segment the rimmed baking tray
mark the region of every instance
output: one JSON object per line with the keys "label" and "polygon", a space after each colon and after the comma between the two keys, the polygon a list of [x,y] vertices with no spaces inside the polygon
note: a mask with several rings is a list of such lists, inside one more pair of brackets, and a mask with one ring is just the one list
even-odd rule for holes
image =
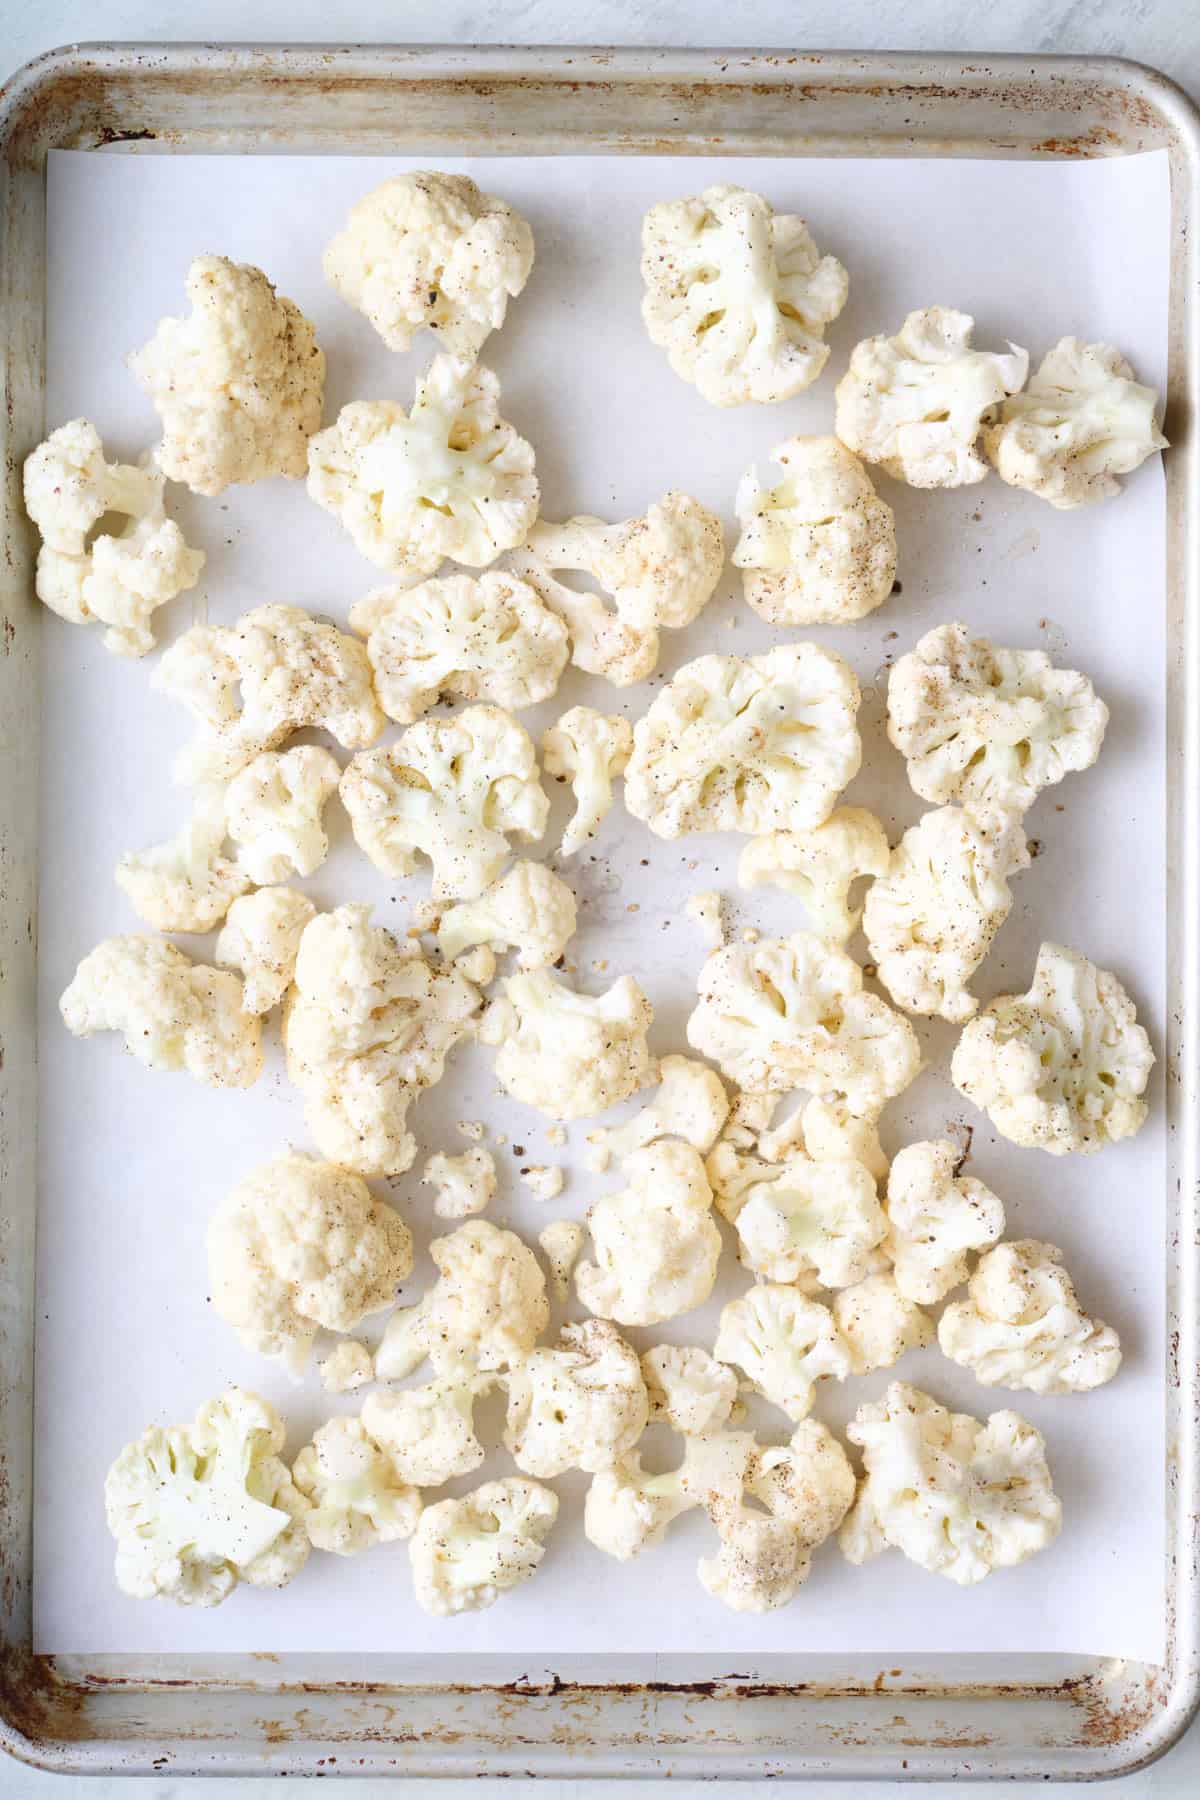
{"label": "rimmed baking tray", "polygon": [[[1160,76],[1126,63],[1090,59],[573,50],[126,46],[65,48],[23,69],[0,94],[0,317],[3,321],[4,550],[0,687],[0,1739],[13,1754],[54,1769],[196,1772],[607,1775],[1088,1778],[1128,1770],[1165,1749],[1186,1725],[1200,1697],[1200,1468],[1196,1459],[1200,1385],[1200,1195],[1197,1190],[1197,757],[1198,460],[1190,434],[1200,380],[1197,220],[1200,124],[1189,103]],[[53,147],[136,154],[140,147],[176,152],[617,153],[1089,157],[1167,148],[1173,193],[1168,489],[1170,969],[1173,996],[1166,1049],[1170,1127],[1167,1657],[1162,1667],[1059,1656],[896,1659],[793,1656],[735,1668],[716,1658],[564,1658],[558,1668],[497,1670],[497,1659],[440,1659],[448,1678],[435,1686],[419,1656],[36,1657],[30,1652],[35,1183],[36,769],[38,666],[31,535],[19,505],[20,461],[43,433],[45,158]]]}

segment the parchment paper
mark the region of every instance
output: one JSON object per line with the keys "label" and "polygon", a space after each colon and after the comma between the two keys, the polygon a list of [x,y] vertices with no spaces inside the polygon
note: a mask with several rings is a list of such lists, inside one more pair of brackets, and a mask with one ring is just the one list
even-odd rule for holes
{"label": "parchment paper", "polygon": [[[982,1388],[934,1351],[908,1356],[895,1373],[978,1415],[1012,1403],[1043,1428],[1066,1519],[1060,1542],[1025,1566],[964,1592],[889,1553],[855,1570],[828,1544],[795,1603],[768,1617],[734,1616],[702,1592],[692,1570],[713,1534],[693,1515],[650,1558],[622,1567],[589,1547],[580,1529],[583,1477],[556,1482],[564,1507],[543,1571],[490,1612],[438,1623],[415,1609],[403,1545],[344,1560],[318,1554],[285,1593],[249,1591],[208,1614],[123,1599],[113,1583],[101,1488],[110,1459],[150,1422],[180,1420],[233,1380],[259,1388],[287,1413],[294,1450],[329,1412],[355,1408],[243,1351],[206,1301],[204,1226],[219,1197],[261,1159],[305,1138],[301,1098],[288,1087],[272,1024],[267,1076],[249,1094],[219,1093],[136,1066],[111,1036],[80,1044],[62,1029],[56,1003],[79,958],[106,934],[139,928],[111,873],[120,854],[174,832],[189,805],[167,767],[190,722],[148,685],[152,665],[107,657],[99,637],[46,616],[42,762],[41,1071],[35,1648],[48,1652],[379,1650],[520,1652],[1065,1651],[1158,1659],[1163,1649],[1164,1130],[1161,1081],[1143,1134],[1096,1157],[1053,1159],[1003,1143],[944,1078],[953,1032],[921,1027],[931,1068],[883,1119],[887,1147],[964,1123],[975,1128],[970,1167],[1005,1199],[1011,1231],[1060,1243],[1087,1306],[1120,1329],[1127,1360],[1115,1384],[1092,1396],[1042,1399]],[[676,485],[732,520],[738,476],[791,433],[832,429],[833,389],[855,341],[934,301],[973,312],[983,348],[1014,339],[1038,357],[1065,332],[1116,341],[1148,382],[1164,380],[1169,218],[1166,154],[1071,165],[980,162],[566,159],[457,162],[531,218],[539,248],[534,278],[485,354],[503,380],[503,411],[536,445],[545,516],[631,514]],[[921,812],[881,728],[887,663],[931,626],[957,616],[1004,644],[1042,647],[1092,675],[1113,716],[1100,764],[1043,795],[1026,823],[1039,852],[976,986],[982,997],[1026,987],[1042,937],[1070,942],[1121,975],[1159,1045],[1164,1021],[1164,492],[1157,458],[1112,503],[1065,515],[998,482],[928,496],[881,481],[899,516],[901,593],[862,625],[810,633],[850,658],[864,683],[864,770],[845,798],[875,807],[896,832]],[[131,458],[156,439],[156,418],[122,363],[165,313],[181,313],[188,260],[210,249],[262,265],[313,320],[329,361],[326,418],[350,398],[410,398],[431,340],[398,357],[322,281],[319,253],[353,201],[407,161],[65,155],[50,163],[47,426],[86,413],[114,452]],[[831,332],[831,366],[813,391],[785,405],[716,411],[672,374],[639,322],[639,225],[652,202],[731,178],[802,214],[851,271],[850,304]],[[661,842],[616,810],[592,852],[566,867],[583,904],[573,958],[588,989],[631,970],[654,1000],[656,1050],[680,1049],[703,947],[682,912],[691,891],[715,885],[731,896],[734,925],[786,931],[797,916],[781,894],[736,895],[734,837]],[[275,481],[203,501],[172,487],[170,507],[209,558],[200,592],[158,615],[166,642],[198,617],[230,622],[254,603],[287,599],[338,619],[381,578],[297,483]],[[584,1124],[557,1150],[540,1116],[496,1096],[487,1052],[469,1050],[412,1115],[423,1153],[463,1148],[454,1121],[479,1118],[507,1136],[493,1218],[533,1236],[552,1216],[575,1216],[617,1179],[583,1172]],[[428,877],[387,884],[354,848],[335,802],[336,855],[307,886],[320,904],[369,897],[379,920],[402,928]],[[730,574],[698,624],[664,638],[663,673],[704,650],[758,651],[770,640]],[[553,703],[521,716],[533,731],[579,700],[640,716],[656,687],[617,691],[572,672]],[[418,1238],[409,1302],[430,1279],[431,1206],[418,1169],[392,1187]],[[712,1342],[717,1308],[747,1281],[728,1250],[713,1304],[637,1341]],[[817,1412],[837,1427],[888,1383],[887,1373],[821,1391]],[[532,1200],[515,1170],[557,1160],[571,1168],[566,1193],[548,1206]],[[784,1441],[787,1421],[762,1407],[765,1435]],[[569,808],[557,788],[548,856]],[[666,1468],[679,1448],[665,1437],[651,1455]]]}

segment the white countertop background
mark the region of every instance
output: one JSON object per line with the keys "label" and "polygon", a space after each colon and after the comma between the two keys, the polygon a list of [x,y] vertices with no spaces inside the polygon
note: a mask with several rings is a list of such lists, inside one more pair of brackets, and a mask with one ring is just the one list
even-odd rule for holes
{"label": "white countertop background", "polygon": [[[144,0],[0,0],[0,70],[7,72],[44,50],[73,40],[239,40],[332,42],[686,45],[782,48],[1119,54],[1156,66],[1195,96],[1200,95],[1200,20],[1193,0],[1010,0],[989,8],[969,0],[741,0],[510,0],[503,8],[473,0],[259,0],[193,0],[185,7]],[[70,1792],[85,1800],[204,1800],[250,1789],[250,1783],[170,1778],[88,1780],[42,1774],[0,1761],[0,1800],[59,1800]],[[525,1786],[536,1790],[534,1800],[660,1799],[661,1784],[566,1782],[409,1782],[405,1800],[491,1800]],[[1189,1800],[1200,1791],[1200,1723],[1174,1752],[1151,1768],[1105,1787],[1115,1800]],[[1029,1782],[998,1789],[981,1782],[954,1786],[962,1800],[1003,1793],[1007,1800],[1028,1800],[1060,1785]],[[334,1779],[324,1782],[322,1795],[371,1800],[395,1789],[393,1782]],[[805,1800],[845,1800],[849,1788],[837,1782],[808,1783]],[[873,1800],[914,1795],[915,1784],[882,1784],[863,1791]],[[274,1780],[269,1791],[285,1800],[313,1793],[307,1782]],[[665,1791],[682,1798],[710,1791],[705,1784],[682,1782]],[[776,1789],[776,1784],[752,1783],[738,1789],[748,1800]]]}

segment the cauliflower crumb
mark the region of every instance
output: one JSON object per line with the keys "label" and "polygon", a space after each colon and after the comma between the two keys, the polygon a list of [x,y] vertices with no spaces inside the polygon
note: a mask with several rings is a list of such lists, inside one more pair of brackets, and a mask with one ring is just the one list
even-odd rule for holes
{"label": "cauliflower crumb", "polygon": [[484,1211],[494,1196],[497,1184],[495,1162],[489,1152],[476,1148],[454,1156],[439,1152],[427,1159],[421,1178],[422,1184],[435,1189],[434,1212],[440,1219],[458,1220]]}
{"label": "cauliflower crumb", "polygon": [[566,1144],[568,1140],[568,1135],[565,1127],[557,1122],[546,1127],[545,1134],[547,1141],[556,1147],[560,1147]]}
{"label": "cauliflower crumb", "polygon": [[699,928],[704,945],[710,951],[722,948],[726,941],[726,927],[723,914],[723,896],[718,890],[709,889],[694,892],[685,903],[685,913]]}
{"label": "cauliflower crumb", "polygon": [[318,1365],[322,1387],[326,1392],[341,1394],[355,1391],[374,1380],[374,1361],[371,1353],[365,1345],[355,1340],[347,1339],[339,1343]]}
{"label": "cauliflower crumb", "polygon": [[471,1121],[459,1120],[456,1128],[462,1136],[473,1142],[481,1142],[485,1135],[486,1127],[482,1121]]}
{"label": "cauliflower crumb", "polygon": [[539,1201],[547,1202],[558,1197],[562,1193],[565,1182],[564,1170],[559,1165],[533,1165],[522,1168],[520,1172],[522,1181]]}

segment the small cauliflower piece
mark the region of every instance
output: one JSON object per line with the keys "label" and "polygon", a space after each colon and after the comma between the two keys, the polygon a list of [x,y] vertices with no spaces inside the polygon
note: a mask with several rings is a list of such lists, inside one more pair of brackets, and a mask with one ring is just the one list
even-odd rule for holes
{"label": "small cauliflower piece", "polygon": [[389,1320],[376,1360],[377,1374],[384,1380],[403,1379],[428,1357],[437,1375],[457,1378],[509,1368],[523,1361],[547,1325],[549,1316],[544,1277],[533,1253],[514,1232],[499,1229],[484,1220],[473,1220],[430,1244],[430,1255],[439,1272],[439,1279],[416,1306],[399,1311]]}
{"label": "small cauliflower piece", "polygon": [[506,874],[486,889],[477,899],[464,901],[443,913],[437,936],[438,949],[446,959],[453,959],[472,946],[483,944],[495,951],[518,949],[518,966],[524,970],[537,970],[557,964],[576,928],[577,912],[573,890],[546,865],[519,860]]}
{"label": "small cauliflower piece", "polygon": [[592,1474],[615,1463],[636,1445],[648,1422],[648,1399],[638,1356],[612,1324],[602,1318],[563,1326],[557,1348],[534,1348],[506,1377],[508,1397],[504,1444],[521,1471],[539,1478],[552,1478],[576,1467]]}
{"label": "small cauliflower piece", "polygon": [[545,774],[557,780],[569,780],[576,807],[561,840],[560,853],[565,856],[573,855],[591,841],[613,805],[613,777],[624,772],[633,748],[633,731],[628,721],[618,716],[604,715],[589,707],[579,705],[562,714],[555,725],[544,733],[540,743]]}
{"label": "small cauliflower piece", "polygon": [[628,1187],[597,1200],[586,1215],[595,1260],[579,1263],[574,1275],[578,1298],[592,1313],[624,1325],[656,1325],[702,1304],[713,1291],[721,1249],[721,1236],[711,1216],[712,1194],[699,1153],[678,1139],[669,1139],[635,1151],[621,1165]]}
{"label": "small cauliflower piece", "polygon": [[419,721],[388,746],[354,756],[341,779],[339,794],[351,820],[356,841],[376,867],[389,876],[404,877],[416,871],[418,851],[432,862],[434,901],[477,898],[496,879],[510,852],[510,837],[529,842],[543,836],[550,803],[540,785],[534,745],[522,726],[496,707],[479,705],[464,708],[451,717]]}
{"label": "small cauliflower piece", "polygon": [[400,1215],[374,1197],[362,1179],[346,1169],[303,1153],[289,1151],[260,1166],[224,1199],[211,1219],[206,1239],[213,1306],[248,1349],[282,1360],[294,1374],[304,1369],[318,1328],[348,1333],[370,1314],[392,1306],[398,1285],[412,1272],[412,1236]]}
{"label": "small cauliflower piece", "polygon": [[759,656],[705,655],[682,666],[634,728],[634,750],[625,774],[625,807],[660,837],[672,839],[693,831],[740,831],[754,834],[818,826],[828,817],[840,792],[860,769],[861,745],[855,721],[860,699],[858,680],[844,659],[810,642],[779,646]]}
{"label": "small cauliflower piece", "polygon": [[888,737],[907,762],[909,780],[915,792],[932,803],[996,808],[1022,815],[1041,791],[1069,774],[1091,767],[1100,753],[1109,713],[1083,673],[1054,668],[1045,652],[1009,650],[969,636],[967,627],[959,621],[930,631],[892,667],[888,688]]}
{"label": "small cauliflower piece", "polygon": [[[799,1120],[804,1150],[815,1161],[853,1161],[866,1167],[878,1183],[886,1178],[890,1165],[881,1145],[875,1120],[869,1117],[859,1117],[850,1112],[844,1101],[834,1101],[816,1094],[804,1104]],[[772,1160],[774,1154],[768,1138],[762,1138],[759,1143],[762,1154]]]}
{"label": "small cauliflower piece", "polygon": [[649,1420],[665,1422],[671,1429],[687,1437],[708,1435],[726,1424],[737,1399],[737,1379],[732,1370],[723,1365],[702,1348],[662,1345],[645,1352],[640,1361],[649,1402]]}
{"label": "small cauliflower piece", "polygon": [[374,1359],[368,1348],[357,1340],[341,1340],[318,1365],[322,1387],[326,1392],[340,1394],[353,1392],[374,1380]]}
{"label": "small cauliflower piece", "polygon": [[904,1383],[891,1383],[883,1400],[862,1405],[846,1433],[862,1449],[866,1475],[839,1537],[846,1559],[859,1565],[889,1545],[901,1550],[910,1560],[961,1585],[973,1585],[998,1568],[1015,1566],[1053,1542],[1061,1527],[1061,1505],[1053,1490],[1041,1434],[1014,1411],[992,1413],[985,1426],[969,1415],[951,1413],[927,1394]]}
{"label": "small cauliflower piece", "polygon": [[1024,391],[1003,401],[996,422],[984,431],[984,445],[989,460],[1004,482],[1037,495],[1059,509],[1069,509],[1119,494],[1121,485],[1116,477],[1136,470],[1150,455],[1169,446],[1156,422],[1158,395],[1153,388],[1136,383],[1133,369],[1114,346],[1065,337],[1047,354]]}
{"label": "small cauliflower piece", "polygon": [[603,995],[591,996],[570,990],[545,969],[504,979],[504,995],[490,1004],[479,1028],[479,1040],[496,1048],[495,1075],[506,1093],[558,1121],[600,1115],[654,1079],[655,1065],[648,1048],[647,1033],[654,1014],[637,981],[623,975]]}
{"label": "small cauliflower piece", "polygon": [[243,985],[235,975],[194,963],[170,943],[144,935],[107,938],[81,962],[59,1005],[66,1028],[78,1038],[109,1030],[122,1032],[126,1050],[147,1068],[187,1072],[211,1087],[250,1087],[262,1071],[261,1027],[258,1018],[243,1009]]}
{"label": "small cauliflower piece", "polygon": [[1053,1154],[1090,1153],[1139,1132],[1149,1112],[1143,1097],[1155,1059],[1146,1031],[1137,1023],[1134,1003],[1116,977],[1069,948],[1047,943],[1040,947],[1031,989],[1024,995],[1005,995],[994,1000],[965,1027],[952,1057],[951,1076],[960,1093],[987,1112],[997,1130],[1012,1142]]}
{"label": "small cauliflower piece", "polygon": [[488,1608],[504,1593],[532,1576],[545,1554],[545,1540],[559,1512],[556,1493],[532,1481],[510,1477],[483,1485],[461,1499],[444,1500],[425,1509],[409,1545],[416,1600],[426,1613],[442,1617]]}
{"label": "small cauliflower piece", "polygon": [[683,1462],[676,1469],[658,1475],[645,1472],[637,1450],[594,1477],[585,1500],[584,1531],[591,1544],[619,1561],[627,1561],[661,1542],[672,1521],[699,1506],[711,1513],[732,1513],[738,1508],[757,1449],[752,1433],[720,1431],[686,1439]]}
{"label": "small cauliflower piece", "polygon": [[694,892],[685,903],[685,915],[697,925],[706,949],[710,951],[722,948],[726,942],[726,929],[723,897],[719,890],[710,889]]}
{"label": "small cauliflower piece", "polygon": [[306,879],[317,871],[328,855],[329,841],[323,826],[323,809],[340,781],[341,768],[329,750],[305,744],[282,752],[266,751],[257,756],[231,780],[224,794],[228,835],[238,847],[237,863],[255,885],[269,886],[287,881],[292,874]]}
{"label": "small cauliflower piece", "polygon": [[892,1367],[907,1350],[927,1347],[934,1342],[936,1334],[933,1321],[913,1302],[900,1293],[892,1272],[879,1272],[839,1291],[831,1301],[834,1323],[849,1350],[855,1374],[866,1374],[878,1369]]}
{"label": "small cauliflower piece", "polygon": [[415,1487],[432,1488],[473,1472],[484,1462],[486,1453],[475,1432],[473,1415],[476,1401],[493,1386],[492,1378],[460,1375],[413,1388],[369,1395],[364,1401],[361,1414],[364,1428],[385,1454],[401,1479]]}
{"label": "small cauliflower piece", "polygon": [[509,298],[521,294],[534,261],[534,238],[528,223],[507,203],[482,191],[468,175],[417,171],[389,179],[354,205],[341,232],[328,243],[321,260],[327,281],[349,305],[364,314],[392,351],[408,351],[415,332],[423,326],[436,333],[440,347],[461,360],[473,362],[488,335],[503,325]]}
{"label": "small cauliflower piece", "polygon": [[215,929],[225,917],[233,901],[251,886],[251,876],[221,853],[226,835],[224,797],[219,789],[202,791],[190,818],[173,839],[141,852],[126,852],[115,869],[115,879],[141,920],[161,932],[206,933]]}
{"label": "small cauliflower piece", "polygon": [[736,1227],[743,1266],[770,1281],[793,1284],[808,1292],[815,1286],[840,1288],[862,1280],[872,1266],[872,1253],[886,1235],[887,1219],[877,1197],[875,1179],[866,1167],[851,1161],[814,1161],[795,1151],[775,1163],[737,1152],[731,1145],[720,1144],[710,1157],[706,1168],[722,1214]]}
{"label": "small cauliflower piece", "polygon": [[762,1282],[722,1308],[714,1352],[718,1360],[739,1367],[752,1388],[796,1420],[804,1419],[813,1406],[817,1381],[829,1377],[841,1381],[854,1372],[853,1356],[841,1337],[829,1309],[790,1286]]}
{"label": "small cauliflower piece", "polygon": [[562,1193],[565,1183],[565,1175],[560,1165],[534,1165],[523,1167],[520,1172],[522,1181],[539,1201],[546,1202],[555,1199]]}
{"label": "small cauliflower piece", "polygon": [[435,1189],[434,1212],[440,1219],[458,1220],[483,1212],[495,1195],[497,1184],[495,1160],[487,1150],[474,1148],[454,1156],[439,1152],[427,1159],[421,1178],[422,1184]]}
{"label": "small cauliflower piece", "polygon": [[280,295],[260,269],[212,255],[196,258],[187,270],[186,291],[193,310],[187,318],[164,317],[149,342],[128,358],[128,366],[159,414],[163,434],[156,458],[165,475],[208,497],[218,495],[231,483],[253,482],[275,475],[299,477],[305,473],[307,442],[320,425],[324,394],[325,360],[309,320],[292,301]]}
{"label": "small cauliflower piece", "polygon": [[988,465],[979,452],[980,433],[992,422],[1001,403],[1024,386],[1028,371],[1028,352],[1010,344],[1008,354],[973,350],[974,318],[949,308],[935,306],[910,313],[896,336],[877,335],[854,346],[848,370],[836,389],[836,433],[841,442],[865,460],[879,465],[896,479],[919,488],[948,488],[977,483],[986,477]]}
{"label": "small cauliflower piece", "polygon": [[805,1548],[811,1550],[828,1539],[838,1529],[853,1502],[856,1488],[855,1476],[842,1445],[826,1425],[812,1418],[799,1422],[788,1444],[759,1448],[748,1471],[747,1491],[797,1531]]}
{"label": "small cauliflower piece", "polygon": [[899,1294],[919,1304],[935,1304],[967,1278],[969,1253],[986,1251],[1000,1239],[1006,1225],[1002,1202],[979,1180],[957,1174],[962,1157],[958,1146],[945,1139],[919,1142],[903,1148],[894,1159],[888,1179],[886,1210],[890,1227],[886,1244]]}
{"label": "small cauliflower piece", "polygon": [[233,901],[215,946],[214,959],[219,967],[235,970],[243,978],[243,1009],[249,1013],[263,1015],[281,1002],[293,982],[301,939],[308,925],[316,915],[316,908],[306,895],[288,887],[266,887]]}
{"label": "small cauliflower piece", "polygon": [[813,931],[835,945],[844,945],[858,928],[863,909],[849,906],[850,889],[859,878],[881,876],[887,871],[890,853],[886,833],[876,816],[859,807],[838,807],[821,824],[807,831],[781,830],[754,839],[740,852],[737,877],[739,886],[749,890],[764,882],[796,895],[804,905]]}
{"label": "small cauliflower piece", "polygon": [[720,1548],[715,1556],[699,1560],[696,1571],[703,1588],[733,1611],[760,1614],[780,1608],[791,1601],[809,1573],[810,1558],[794,1529],[785,1521],[746,1508],[730,1518],[718,1521]]}
{"label": "small cauliflower piece", "polygon": [[802,217],[775,213],[763,197],[734,185],[718,184],[692,197],[659,203],[645,215],[642,234],[643,319],[652,342],[666,350],[672,370],[714,406],[782,402],[812,385],[830,356],[823,329],[841,313],[849,293],[846,269],[831,255],[821,256]]}
{"label": "small cauliflower piece", "polygon": [[538,1235],[538,1242],[550,1266],[552,1286],[559,1301],[564,1304],[569,1296],[571,1275],[585,1242],[586,1232],[584,1226],[573,1220],[561,1219],[549,1223]]}
{"label": "small cauliflower piece", "polygon": [[936,1337],[947,1358],[971,1370],[981,1383],[1047,1394],[1081,1392],[1100,1387],[1115,1376],[1122,1358],[1116,1330],[1082,1312],[1060,1249],[1051,1244],[1026,1238],[1001,1244],[982,1257],[968,1285],[968,1298],[951,1304],[942,1314]]}
{"label": "small cauliflower piece", "polygon": [[490,985],[497,975],[497,959],[492,950],[486,945],[480,945],[453,960],[455,969],[476,986],[481,988]]}
{"label": "small cauliflower piece", "polygon": [[313,1547],[342,1556],[352,1555],[378,1544],[410,1538],[423,1510],[418,1490],[399,1478],[387,1454],[375,1443],[359,1418],[344,1416],[330,1419],[315,1432],[313,1440],[299,1452],[292,1471],[294,1483],[311,1506],[303,1521]]}
{"label": "small cauliflower piece", "polygon": [[592,1134],[593,1139],[600,1142],[608,1155],[620,1159],[662,1138],[681,1138],[702,1154],[708,1153],[719,1136],[729,1115],[729,1102],[723,1083],[713,1070],[697,1060],[680,1055],[668,1055],[658,1063],[658,1086],[652,1101],[623,1126]]}
{"label": "small cauliflower piece", "polygon": [[862,464],[836,437],[792,437],[772,452],[772,459],[785,473],[775,487],[763,488],[756,468],[751,468],[739,484],[735,503],[741,534],[730,561],[743,571],[743,591],[748,605],[769,623],[782,626],[853,622],[870,614],[891,595],[896,571],[895,517],[891,507],[878,497]]}
{"label": "small cauliflower piece", "polygon": [[343,407],[334,425],[312,437],[308,447],[308,491],[313,501],[336,516],[366,558],[411,585],[435,574],[445,557],[472,568],[485,568],[501,553],[523,543],[538,514],[539,494],[532,447],[499,415],[500,383],[491,370],[439,354],[418,384],[410,411],[391,401],[358,401]]}

